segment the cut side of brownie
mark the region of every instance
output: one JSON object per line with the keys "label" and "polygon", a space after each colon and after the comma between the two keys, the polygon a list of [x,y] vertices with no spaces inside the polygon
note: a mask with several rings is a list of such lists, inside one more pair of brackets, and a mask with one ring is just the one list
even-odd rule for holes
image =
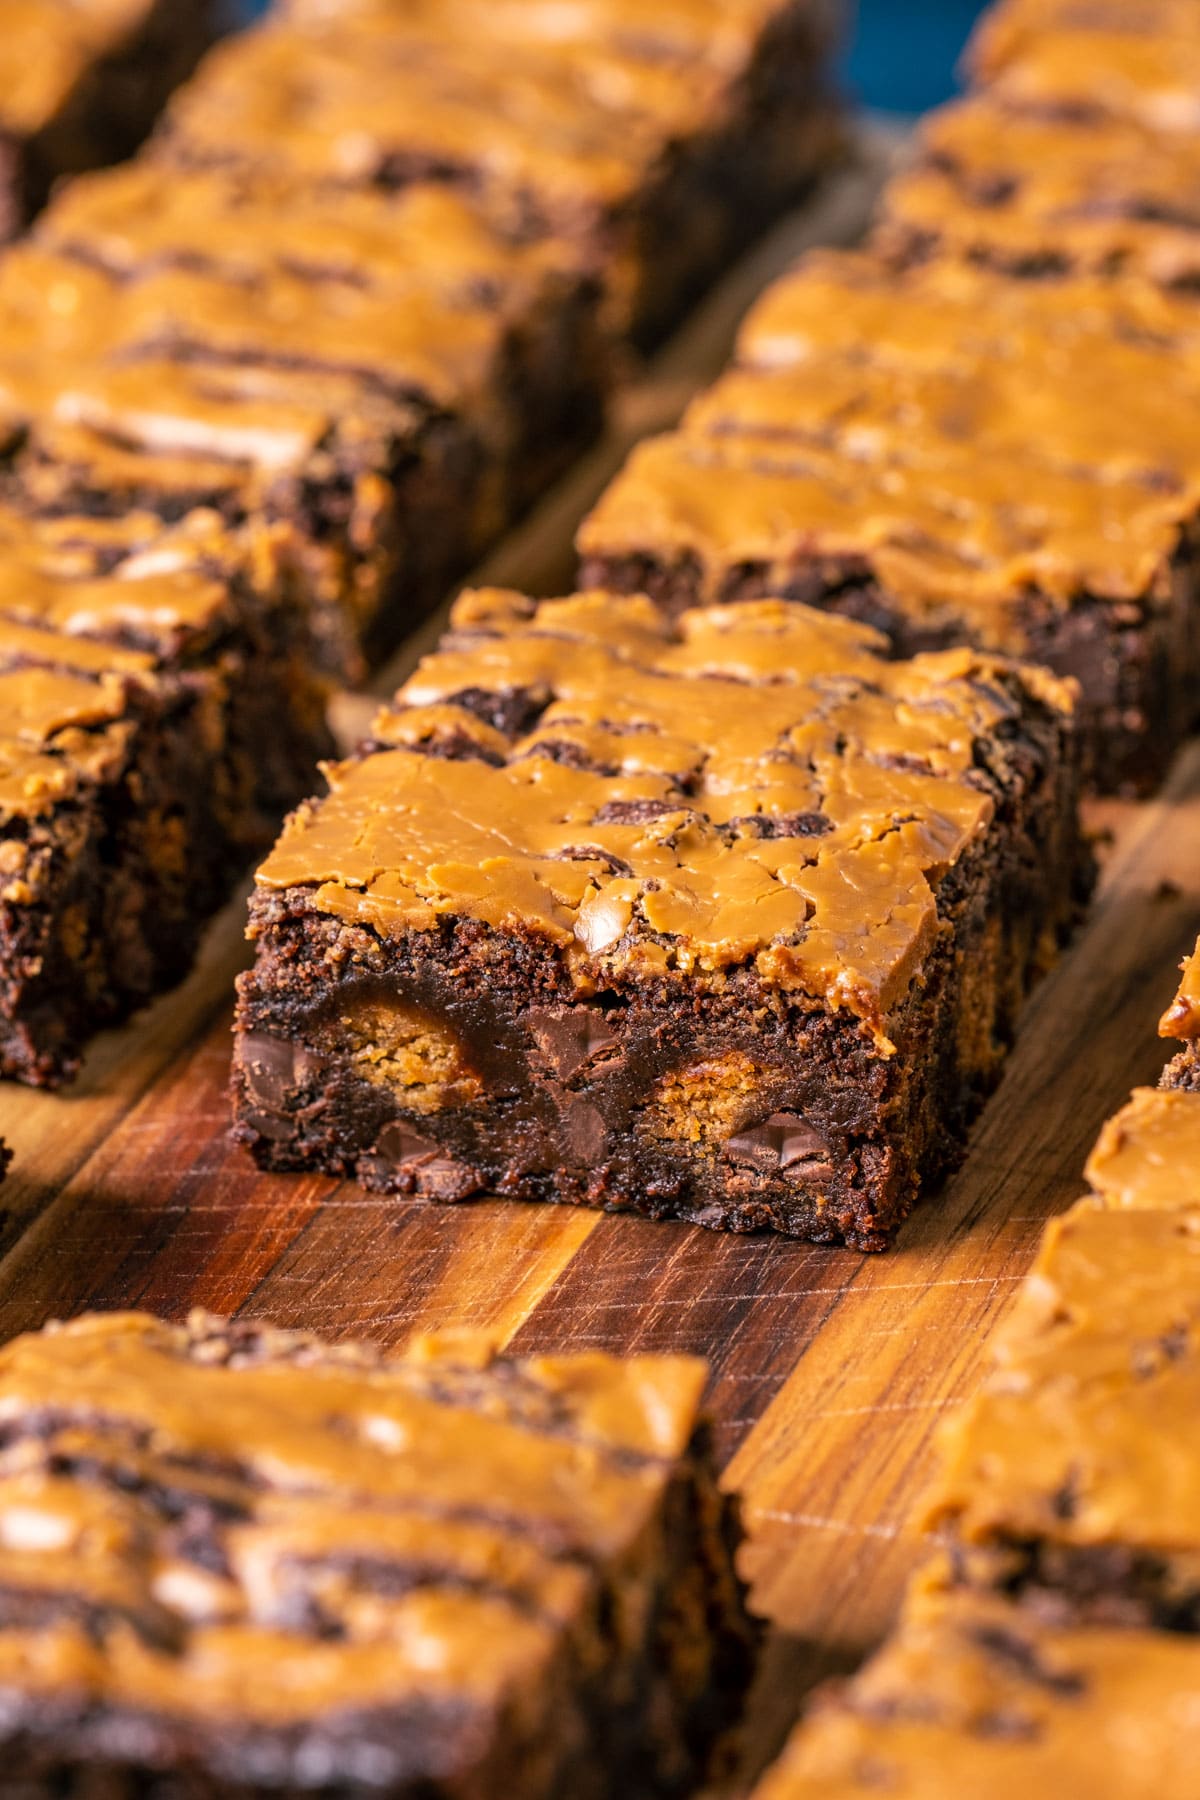
{"label": "cut side of brownie", "polygon": [[17,1340],[0,1352],[0,1760],[20,1792],[134,1793],[155,1800],[190,1792],[227,1800],[296,1795],[403,1800],[611,1800],[692,1792],[740,1710],[757,1646],[733,1560],[738,1534],[735,1502],[719,1493],[700,1403],[706,1366],[684,1357],[500,1359],[471,1337],[422,1341],[401,1357],[195,1314],[183,1328],[133,1313],[90,1317]]}
{"label": "cut side of brownie", "polygon": [[1195,950],[1181,965],[1182,975],[1177,996],[1160,1021],[1160,1037],[1183,1040],[1184,1047],[1165,1069],[1162,1079],[1162,1087],[1200,1092],[1200,943]]}
{"label": "cut side of brownie", "polygon": [[1195,714],[1198,590],[1195,541],[1200,475],[1189,402],[1169,424],[1159,401],[1165,387],[1190,395],[1199,375],[1196,308],[1154,290],[1096,281],[1025,283],[944,260],[900,271],[870,253],[817,254],[769,290],[745,323],[736,367],[692,406],[678,432],[640,444],[579,531],[583,582],[650,594],[671,608],[771,593],[862,618],[886,631],[901,654],[963,642],[1032,659],[1079,681],[1087,778],[1099,788],[1145,790],[1157,781]]}
{"label": "cut side of brownie", "polygon": [[84,1042],[99,1027],[117,1020],[186,971],[205,921],[310,779],[312,760],[328,747],[322,690],[313,680],[302,605],[284,531],[261,532],[247,545],[210,513],[193,513],[170,529],[145,514],[110,522],[77,515],[43,520],[0,509],[0,1073],[49,1086],[75,1072]]}
{"label": "cut side of brownie", "polygon": [[1077,762],[1068,691],[1043,673],[963,649],[897,664],[866,627],[776,600],[667,615],[648,600],[594,592],[542,604],[487,591],[458,602],[450,633],[376,723],[372,745],[328,771],[330,794],[299,809],[260,872],[250,920],[257,962],[241,983],[234,1076],[237,1129],[264,1167],[348,1173],[381,1190],[455,1201],[477,1194],[587,1203],[743,1231],[766,1229],[869,1249],[884,1247],[925,1182],[958,1160],[971,1116],[996,1078],[1024,992],[1073,921],[1091,870],[1075,821]]}
{"label": "cut side of brownie", "polygon": [[3,0],[0,28],[0,238],[14,237],[45,202],[54,183],[62,177],[128,158],[149,131],[172,89],[184,80],[227,19],[221,0]]}
{"label": "cut side of brownie", "polygon": [[882,1650],[853,1681],[825,1692],[755,1793],[754,1800],[841,1800],[883,1794],[902,1800],[1013,1800],[1057,1800],[1086,1795],[1092,1800],[1156,1800],[1190,1793],[1200,1752],[1200,1725],[1194,1700],[1200,1681],[1200,1641],[1138,1630],[1082,1629],[1040,1622],[1000,1596],[945,1591],[934,1578],[909,1598],[901,1625]]}
{"label": "cut side of brownie", "polygon": [[644,344],[658,338],[756,232],[828,165],[841,146],[825,75],[844,8],[830,0],[752,0],[732,8],[720,0],[687,0],[647,15],[624,0],[586,0],[570,7],[445,0],[413,7],[369,4],[332,8],[319,4],[291,6],[215,53],[169,112],[158,154],[189,167],[250,168],[315,183],[395,189],[415,180],[434,179],[474,195],[505,231],[563,237],[606,286],[613,331]]}
{"label": "cut side of brownie", "polygon": [[36,240],[15,250],[0,274],[0,402],[14,436],[8,485],[43,508],[120,514],[133,507],[171,518],[192,505],[214,505],[230,522],[287,520],[304,545],[315,637],[328,671],[346,677],[389,648],[598,426],[605,378],[591,283],[572,269],[561,246],[507,244],[466,200],[437,187],[413,188],[393,201],[373,194],[318,196],[140,163],[74,184],[46,214]]}
{"label": "cut side of brownie", "polygon": [[1161,1108],[1152,1118],[1125,1119],[1124,1169],[1114,1168],[1112,1142],[1098,1152],[1099,1193],[1050,1226],[1032,1274],[999,1341],[995,1368],[978,1396],[951,1423],[945,1437],[945,1467],[926,1519],[946,1532],[956,1564],[964,1579],[1006,1592],[1044,1614],[1070,1621],[1200,1631],[1200,1467],[1191,1426],[1200,1413],[1200,1217],[1195,1166],[1177,1168],[1176,1206],[1164,1211],[1160,1170],[1131,1180],[1128,1164],[1179,1150],[1178,1109]]}

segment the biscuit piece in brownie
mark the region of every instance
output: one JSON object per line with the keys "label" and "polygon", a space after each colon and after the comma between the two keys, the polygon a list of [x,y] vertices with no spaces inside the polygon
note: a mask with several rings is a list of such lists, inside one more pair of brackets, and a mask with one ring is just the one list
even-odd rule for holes
{"label": "biscuit piece in brownie", "polygon": [[1166,1112],[1124,1121],[1125,1146],[1101,1145],[1095,1170],[1099,1192],[1049,1227],[1033,1270],[999,1339],[995,1368],[974,1401],[950,1422],[944,1440],[946,1466],[927,1509],[928,1522],[945,1530],[955,1559],[967,1580],[1004,1590],[1037,1608],[1075,1620],[1200,1631],[1200,1461],[1195,1452],[1194,1423],[1200,1412],[1200,1207],[1196,1202],[1196,1167],[1186,1164],[1176,1172],[1176,1205],[1163,1209],[1160,1168],[1132,1177],[1129,1168],[1140,1156],[1155,1164],[1179,1148],[1178,1120]]}
{"label": "biscuit piece in brownie", "polygon": [[1136,120],[1152,129],[1194,134],[1200,126],[1200,41],[1192,0],[1005,0],[986,13],[968,51],[967,62],[974,79],[1008,104],[1048,114],[1084,120],[1106,115]]}
{"label": "biscuit piece in brownie", "polygon": [[402,1357],[194,1314],[184,1328],[119,1313],[88,1318],[18,1339],[0,1353],[0,1761],[24,1793],[91,1792],[163,1800],[186,1793],[226,1800],[295,1796],[405,1800],[611,1800],[690,1793],[741,1705],[757,1642],[732,1562],[738,1534],[735,1504],[720,1494],[700,1406],[706,1366],[690,1357],[496,1359],[477,1339],[424,1340]]}
{"label": "biscuit piece in brownie", "polygon": [[315,632],[331,672],[350,675],[388,649],[598,425],[604,378],[592,288],[557,244],[511,245],[487,224],[467,198],[427,184],[391,198],[370,193],[312,195],[216,173],[188,174],[144,161],[73,184],[43,218],[35,239],[13,251],[0,274],[0,396],[18,436],[13,479],[42,505],[120,514],[133,505],[171,517],[191,504],[215,505],[229,520],[286,518],[306,545]]}
{"label": "biscuit piece in brownie", "polygon": [[565,236],[609,288],[613,328],[644,343],[659,336],[743,244],[827,165],[839,142],[824,75],[843,8],[834,0],[681,0],[651,13],[627,0],[586,0],[572,6],[467,0],[428,0],[422,5],[295,6],[218,50],[169,113],[160,153],[187,165],[251,167],[318,182],[392,188],[429,177],[472,193],[508,231]]}
{"label": "biscuit piece in brownie", "polygon": [[1018,112],[985,92],[934,112],[922,125],[919,161],[888,184],[875,243],[901,260],[933,253],[960,256],[1021,276],[1091,273],[1103,276],[1134,274],[1165,285],[1193,289],[1200,283],[1200,134],[1152,130],[1132,120],[1065,120]]}
{"label": "biscuit piece in brownie", "polygon": [[1142,1630],[1078,1629],[1040,1622],[1001,1597],[942,1591],[928,1582],[910,1597],[898,1631],[856,1678],[822,1693],[777,1763],[755,1791],[754,1800],[841,1800],[885,1794],[899,1800],[1013,1800],[1057,1800],[1084,1794],[1092,1800],[1154,1800],[1190,1792],[1200,1751],[1200,1720],[1194,1702],[1200,1679],[1200,1644],[1193,1639]]}
{"label": "biscuit piece in brownie", "polygon": [[257,962],[241,984],[234,1080],[238,1131],[265,1167],[350,1172],[370,1187],[452,1201],[479,1194],[587,1203],[742,1231],[765,1229],[868,1249],[884,1248],[919,1188],[959,1157],[968,1120],[995,1078],[1026,986],[1072,921],[1090,870],[1075,822],[1076,763],[1068,691],[1043,673],[964,649],[897,664],[868,628],[776,600],[667,615],[647,600],[595,592],[541,604],[487,591],[459,602],[450,633],[377,722],[373,748],[329,770],[330,795],[299,810],[260,872],[250,920]]}
{"label": "biscuit piece in brownie", "polygon": [[75,1071],[85,1039],[182,975],[191,960],[201,929],[239,871],[269,837],[281,813],[311,781],[312,758],[328,747],[322,694],[311,678],[301,608],[282,530],[242,543],[211,513],[192,514],[171,529],[142,514],[114,522],[73,516],[43,522],[0,508],[0,1074],[52,1085]]}
{"label": "biscuit piece in brownie", "polygon": [[1184,1040],[1184,1047],[1166,1068],[1162,1078],[1163,1087],[1200,1091],[1200,943],[1192,955],[1183,962],[1181,981],[1176,998],[1161,1020],[1159,1029],[1161,1037]]}
{"label": "biscuit piece in brownie", "polygon": [[41,206],[56,179],[128,157],[147,133],[171,90],[186,77],[224,19],[220,0],[4,0],[0,8],[0,240],[15,235]]}
{"label": "biscuit piece in brownie", "polygon": [[1021,283],[950,261],[898,271],[870,254],[815,255],[766,293],[743,328],[736,367],[691,408],[678,432],[640,444],[578,533],[584,580],[681,606],[770,593],[864,618],[888,632],[901,655],[963,641],[1037,661],[1080,681],[1087,775],[1103,789],[1148,787],[1157,779],[1195,714],[1198,590],[1195,543],[1200,467],[1188,404],[1165,422],[1160,393],[1198,391],[1197,316],[1193,305],[1152,289],[1097,281]]}

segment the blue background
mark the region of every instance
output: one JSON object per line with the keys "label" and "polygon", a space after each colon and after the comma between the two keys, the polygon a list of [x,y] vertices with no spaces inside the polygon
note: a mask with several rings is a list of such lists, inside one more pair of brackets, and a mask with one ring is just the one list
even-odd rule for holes
{"label": "blue background", "polygon": [[858,0],[859,18],[856,39],[848,60],[847,77],[855,96],[870,107],[905,113],[921,112],[943,100],[954,90],[954,65],[975,19],[984,8],[979,0]]}

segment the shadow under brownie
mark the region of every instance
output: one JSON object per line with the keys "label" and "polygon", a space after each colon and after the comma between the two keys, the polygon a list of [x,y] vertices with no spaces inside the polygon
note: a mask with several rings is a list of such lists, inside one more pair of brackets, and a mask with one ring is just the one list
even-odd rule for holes
{"label": "shadow under brownie", "polygon": [[240,985],[234,1077],[237,1130],[265,1167],[350,1173],[371,1187],[451,1202],[479,1194],[575,1202],[881,1249],[910,1209],[918,1188],[958,1160],[970,1118],[997,1076],[1025,989],[1073,923],[1091,873],[1076,821],[1077,762],[1068,691],[1041,672],[963,650],[897,664],[868,628],[776,600],[668,616],[646,599],[594,593],[542,604],[488,591],[459,601],[450,634],[376,723],[373,745],[329,771],[330,796],[300,808],[260,872],[250,920],[257,961]]}
{"label": "shadow under brownie", "polygon": [[735,1501],[719,1492],[701,1404],[706,1365],[687,1357],[498,1359],[483,1341],[463,1335],[420,1341],[401,1356],[196,1314],[181,1328],[134,1313],[90,1317],[15,1340],[0,1352],[0,1764],[6,1796],[102,1792],[112,1800],[287,1800],[366,1800],[624,1800],[634,1790],[652,1800],[694,1792],[740,1712],[758,1641],[732,1561],[740,1534]]}

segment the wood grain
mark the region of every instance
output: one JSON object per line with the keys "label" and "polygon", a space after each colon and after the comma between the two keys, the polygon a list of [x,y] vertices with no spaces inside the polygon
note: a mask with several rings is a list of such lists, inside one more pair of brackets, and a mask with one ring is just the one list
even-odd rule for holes
{"label": "wood grain", "polygon": [[[893,1253],[879,1258],[546,1207],[491,1202],[440,1208],[374,1197],[327,1178],[262,1176],[228,1140],[226,1096],[232,978],[244,960],[242,895],[216,921],[191,980],[93,1049],[80,1084],[64,1097],[0,1090],[0,1131],[15,1149],[15,1168],[0,1196],[0,1333],[6,1335],[88,1307],[148,1306],[174,1317],[197,1305],[396,1344],[420,1328],[482,1324],[524,1349],[692,1349],[710,1357],[720,1449],[745,1498],[756,1599],[779,1627],[755,1710],[754,1760],[766,1758],[813,1678],[856,1658],[884,1633],[919,1546],[912,1506],[929,1472],[936,1421],[976,1383],[990,1335],[1030,1262],[1043,1221],[1077,1196],[1085,1156],[1102,1120],[1136,1083],[1156,1080],[1165,1054],[1153,1031],[1182,954],[1200,930],[1200,745],[1189,748],[1159,801],[1096,812],[1109,837],[1104,884],[1084,932],[1030,1005],[1004,1084],[979,1123],[964,1170],[912,1218]],[[619,430],[483,572],[488,579],[559,586],[572,526],[632,432],[662,421],[722,358],[736,315],[764,274],[760,260],[626,400]],[[771,253],[776,263],[814,228],[811,216],[790,227]],[[815,228],[825,237],[848,233],[845,203]],[[341,709],[345,729],[357,730],[362,701]]]}

